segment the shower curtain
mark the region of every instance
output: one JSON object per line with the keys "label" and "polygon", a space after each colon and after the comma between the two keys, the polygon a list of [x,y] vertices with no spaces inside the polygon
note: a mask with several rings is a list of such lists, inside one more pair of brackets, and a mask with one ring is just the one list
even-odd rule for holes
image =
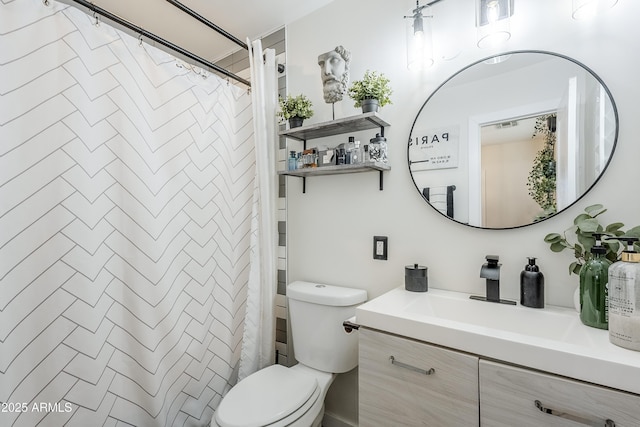
{"label": "shower curtain", "polygon": [[275,51],[271,48],[263,51],[261,41],[257,40],[252,43],[247,38],[247,44],[253,47],[253,53],[250,57],[253,104],[253,110],[256,153],[256,171],[257,177],[254,188],[254,218],[256,222],[253,226],[250,277],[245,324],[252,326],[244,328],[244,332],[239,375],[239,380],[266,366],[273,364],[275,353],[274,348],[275,332],[274,300],[276,293],[277,263],[276,194],[275,151],[277,88]]}
{"label": "shower curtain", "polygon": [[267,232],[259,229],[265,211],[256,199],[256,155],[251,98],[245,90],[192,67],[74,8],[51,1],[46,7],[41,0],[0,1],[0,426],[205,426],[225,393],[238,379],[245,326],[250,273],[255,267],[258,237]]}

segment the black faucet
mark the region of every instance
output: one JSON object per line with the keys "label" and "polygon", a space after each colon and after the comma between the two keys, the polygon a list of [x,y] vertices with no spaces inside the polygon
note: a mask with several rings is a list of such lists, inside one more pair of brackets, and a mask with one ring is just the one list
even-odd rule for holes
{"label": "black faucet", "polygon": [[515,305],[515,301],[500,299],[500,269],[499,256],[495,255],[487,255],[486,258],[487,262],[481,268],[480,277],[486,279],[486,297],[472,295],[470,298],[472,299],[491,302]]}

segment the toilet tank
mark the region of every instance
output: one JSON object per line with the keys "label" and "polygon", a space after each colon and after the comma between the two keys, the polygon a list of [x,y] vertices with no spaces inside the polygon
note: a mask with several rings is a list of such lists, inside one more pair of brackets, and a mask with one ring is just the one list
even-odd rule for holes
{"label": "toilet tank", "polygon": [[344,321],[355,315],[355,307],[367,300],[367,294],[365,290],[299,281],[287,285],[287,294],[293,343],[295,358],[301,363],[307,366],[324,372],[339,373],[346,372],[357,366],[358,360],[358,337],[356,332],[346,333],[342,325]]}

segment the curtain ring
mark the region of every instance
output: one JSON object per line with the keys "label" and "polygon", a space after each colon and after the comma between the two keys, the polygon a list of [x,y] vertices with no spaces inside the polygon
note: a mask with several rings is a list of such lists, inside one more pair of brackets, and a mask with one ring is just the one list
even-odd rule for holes
{"label": "curtain ring", "polygon": [[49,0],[43,0],[44,7],[45,6],[47,6],[47,8],[50,4]]}
{"label": "curtain ring", "polygon": [[138,38],[139,40],[139,46],[142,47],[143,47],[143,41],[142,34],[140,34]]}
{"label": "curtain ring", "polygon": [[100,22],[99,21],[98,13],[97,15],[96,11],[93,11],[93,16],[95,20],[94,24],[95,26],[99,26]]}

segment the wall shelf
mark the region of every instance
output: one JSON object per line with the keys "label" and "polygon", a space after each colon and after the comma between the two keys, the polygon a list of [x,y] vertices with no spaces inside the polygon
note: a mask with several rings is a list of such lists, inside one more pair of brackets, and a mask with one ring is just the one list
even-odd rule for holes
{"label": "wall shelf", "polygon": [[379,162],[371,162],[364,164],[342,165],[336,165],[310,168],[306,168],[289,171],[279,171],[278,174],[283,175],[299,177],[331,175],[350,173],[356,173],[376,171],[386,171],[392,168],[387,164]]}
{"label": "wall shelf", "polygon": [[[391,125],[385,121],[375,112],[371,112],[320,123],[312,124],[282,131],[278,134],[284,137],[302,141],[306,150],[307,140],[308,140],[373,129],[380,128],[380,135],[384,137],[384,128]],[[383,172],[391,169],[390,165],[380,162],[369,162],[364,164],[346,165],[336,165],[299,169],[291,171],[287,170],[278,172],[279,175],[299,177],[303,179],[303,193],[306,193],[306,178],[311,176],[334,175],[338,174],[357,173],[379,171],[379,189],[383,191]]]}
{"label": "wall shelf", "polygon": [[384,127],[391,126],[379,116],[378,113],[372,112],[330,121],[303,126],[292,129],[282,131],[278,134],[285,137],[303,141],[347,133],[379,128],[381,129],[381,134],[383,137]]}

